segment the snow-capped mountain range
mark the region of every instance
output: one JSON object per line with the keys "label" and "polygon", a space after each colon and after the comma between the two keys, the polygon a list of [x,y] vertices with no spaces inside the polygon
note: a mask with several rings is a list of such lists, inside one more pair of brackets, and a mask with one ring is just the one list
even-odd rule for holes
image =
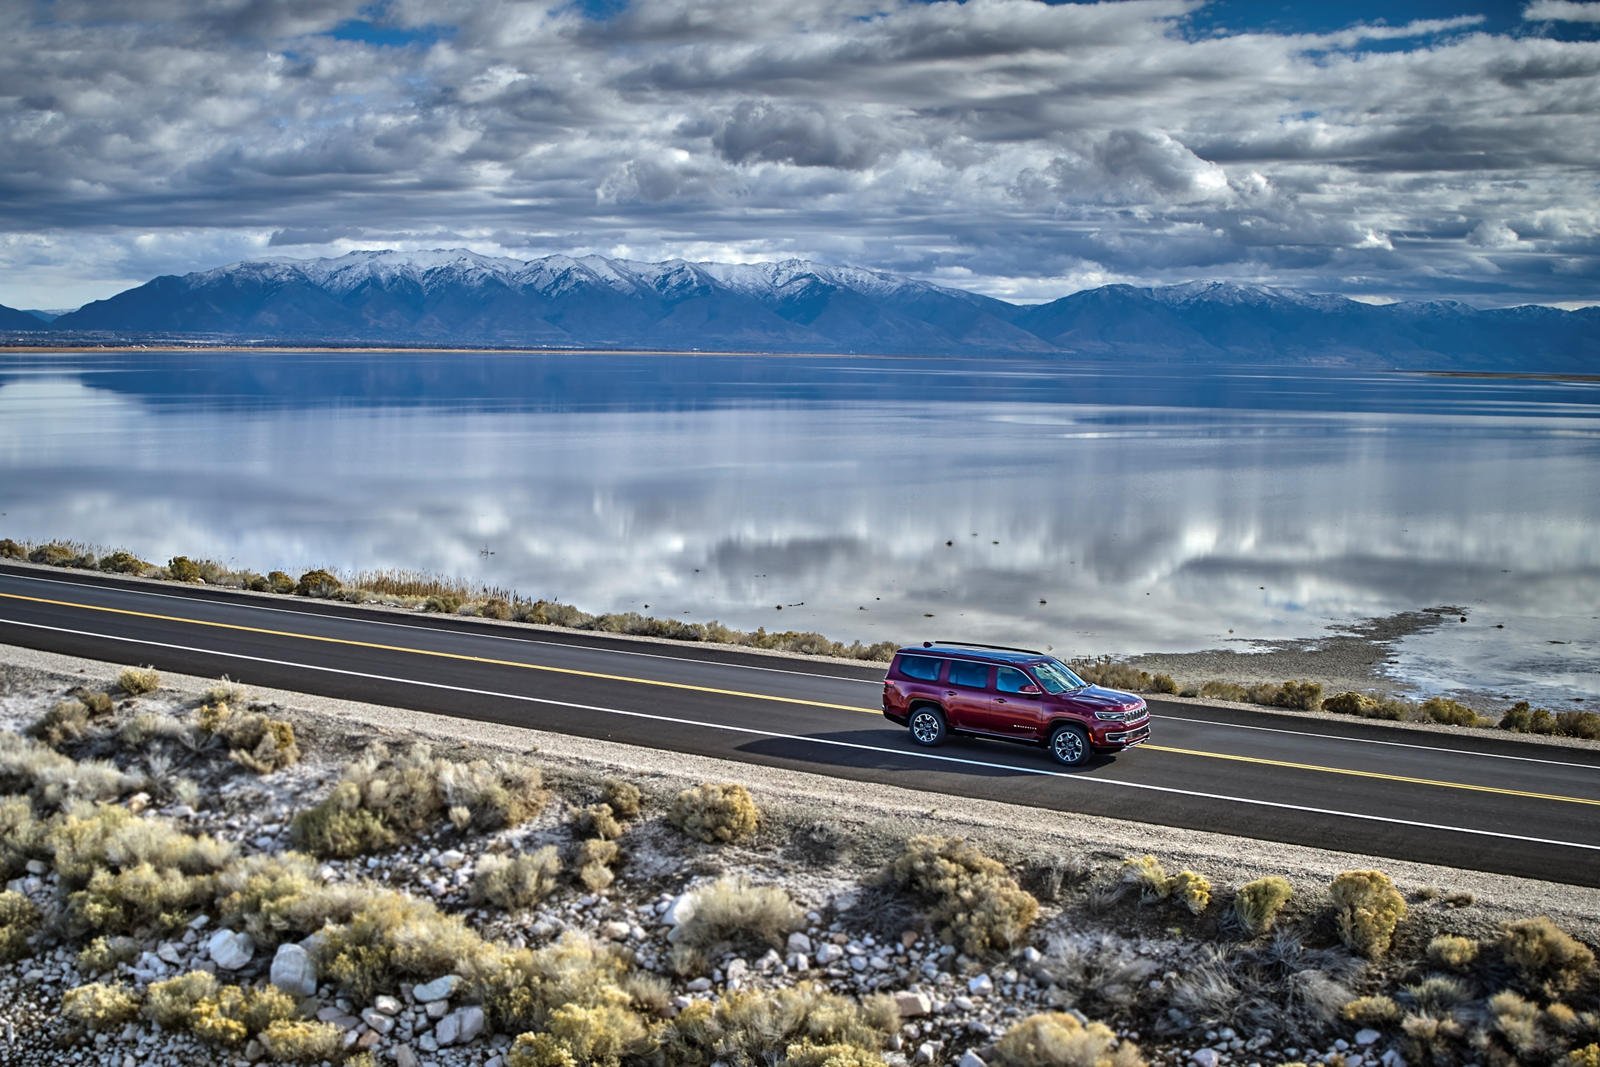
{"label": "snow-capped mountain range", "polygon": [[865,353],[1078,355],[1099,358],[1224,359],[1437,368],[1590,371],[1600,369],[1600,308],[1568,312],[1540,306],[1485,310],[1450,302],[1373,305],[1285,288],[1201,282],[1147,289],[1115,285],[1079,292],[1043,305],[1021,306],[884,272],[795,260],[749,264],[658,262],[555,255],[524,261],[454,249],[416,252],[362,251],[324,260],[264,259],[178,276],[166,276],[47,321],[0,307],[0,331],[62,336],[90,334],[133,340],[192,338],[263,343],[855,352]]}

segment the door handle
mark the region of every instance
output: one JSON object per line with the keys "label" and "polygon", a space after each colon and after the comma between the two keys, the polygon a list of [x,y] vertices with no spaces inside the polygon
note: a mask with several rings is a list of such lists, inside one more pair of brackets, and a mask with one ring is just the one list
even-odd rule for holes
{"label": "door handle", "polygon": [[954,690],[947,690],[945,695],[948,697],[953,697],[957,696],[957,692]]}

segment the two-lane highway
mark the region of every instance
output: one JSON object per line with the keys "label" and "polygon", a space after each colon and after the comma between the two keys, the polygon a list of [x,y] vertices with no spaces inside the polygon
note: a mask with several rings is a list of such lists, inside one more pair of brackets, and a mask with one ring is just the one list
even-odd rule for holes
{"label": "two-lane highway", "polygon": [[693,645],[677,646],[427,616],[413,617],[306,599],[252,597],[198,587],[146,585],[80,573],[0,566],[0,641],[14,645],[281,688],[961,795],[1600,887],[1600,751],[1527,745],[1495,734],[1464,736],[1398,731],[1362,722],[1329,722],[1155,700],[1152,743],[1072,772],[1053,765],[1042,749],[957,739],[934,751],[920,749],[878,712],[882,667],[811,662]]}

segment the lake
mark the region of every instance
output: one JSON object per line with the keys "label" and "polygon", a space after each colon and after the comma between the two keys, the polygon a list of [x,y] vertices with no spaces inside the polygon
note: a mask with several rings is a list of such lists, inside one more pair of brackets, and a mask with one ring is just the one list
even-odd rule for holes
{"label": "lake", "polygon": [[0,355],[0,537],[76,540],[161,561],[180,553],[258,570],[398,568],[438,572],[600,611],[634,611],[748,628],[816,630],[843,641],[961,639],[1046,647],[1068,656],[1241,647],[1239,640],[1317,637],[1330,624],[1449,604],[1468,609],[1470,623],[1404,639],[1396,673],[1435,692],[1464,686],[1529,697],[1558,710],[1600,695],[1600,382],[1241,367],[1146,366],[1047,360],[599,354],[122,352]]}

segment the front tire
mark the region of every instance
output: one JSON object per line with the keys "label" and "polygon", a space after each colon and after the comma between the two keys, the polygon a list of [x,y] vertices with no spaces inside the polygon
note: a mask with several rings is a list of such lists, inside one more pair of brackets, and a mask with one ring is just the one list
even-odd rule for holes
{"label": "front tire", "polygon": [[1051,756],[1057,763],[1071,767],[1080,766],[1088,760],[1091,750],[1086,732],[1080,726],[1066,724],[1058,727],[1049,734],[1047,746]]}
{"label": "front tire", "polygon": [[937,709],[924,705],[912,711],[908,724],[909,731],[914,742],[925,747],[934,747],[943,743],[947,736],[947,726],[944,716]]}

